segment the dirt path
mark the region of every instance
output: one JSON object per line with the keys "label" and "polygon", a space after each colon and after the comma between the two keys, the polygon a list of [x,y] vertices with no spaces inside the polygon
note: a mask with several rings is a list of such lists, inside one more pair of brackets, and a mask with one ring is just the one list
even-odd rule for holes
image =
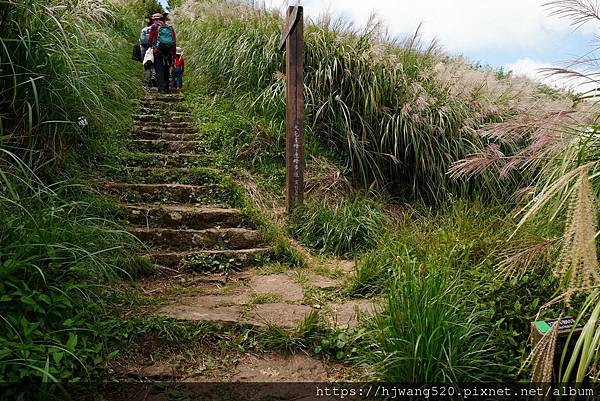
{"label": "dirt path", "polygon": [[[150,312],[154,315],[189,322],[205,322],[218,331],[246,328],[258,330],[293,332],[312,321],[339,330],[357,326],[357,312],[371,312],[374,306],[368,301],[344,300],[339,294],[339,289],[349,270],[347,265],[343,268],[323,268],[316,272],[309,269],[289,269],[271,261],[271,246],[249,218],[231,200],[231,189],[223,185],[224,172],[212,169],[209,155],[202,152],[193,117],[185,107],[181,94],[161,95],[148,93],[142,100],[140,111],[135,116],[134,152],[124,162],[118,182],[108,182],[105,189],[118,198],[129,224],[129,230],[151,249],[146,256],[157,266],[158,274],[138,281],[134,286],[143,296],[152,298],[158,305]],[[259,353],[231,352],[236,355],[229,361],[225,361],[221,352],[212,359],[222,359],[217,369],[209,369],[206,358],[181,358],[177,355],[153,355],[150,338],[148,357],[130,361],[121,373],[144,380],[173,379],[180,381],[328,381],[344,377],[342,366],[300,353],[294,355],[278,352]]]}

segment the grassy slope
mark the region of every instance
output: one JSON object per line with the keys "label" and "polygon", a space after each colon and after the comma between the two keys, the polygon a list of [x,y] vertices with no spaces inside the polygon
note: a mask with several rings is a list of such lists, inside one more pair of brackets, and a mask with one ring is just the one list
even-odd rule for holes
{"label": "grassy slope", "polygon": [[[120,151],[125,134],[130,130],[134,100],[139,97],[138,65],[130,60],[131,43],[137,38],[139,17],[131,6],[114,6],[107,2],[92,3],[67,0],[37,0],[26,3],[9,1],[0,5],[3,22],[1,64],[3,70],[11,72],[0,79],[3,112],[2,127],[4,136],[0,149],[0,304],[0,381],[43,380],[84,380],[97,377],[105,370],[105,360],[113,355],[114,347],[110,345],[114,334],[109,306],[119,299],[115,290],[104,286],[139,265],[127,256],[139,245],[114,222],[120,215],[114,204],[93,194],[83,177],[99,165],[110,161],[110,155]],[[80,115],[86,118],[88,125],[83,127],[76,124]]]}
{"label": "grassy slope", "polygon": [[[500,202],[490,202],[490,189],[481,192],[475,187],[474,196],[459,202],[448,192],[460,189],[435,176],[446,172],[449,163],[465,155],[469,148],[461,146],[463,135],[483,123],[512,115],[517,100],[526,102],[540,96],[532,85],[483,72],[450,60],[434,72],[427,68],[433,55],[420,56],[415,50],[402,50],[394,74],[402,74],[402,90],[387,80],[385,84],[401,92],[427,81],[424,95],[434,102],[409,116],[400,117],[392,112],[376,113],[364,111],[359,104],[365,87],[353,91],[352,86],[360,84],[353,72],[381,77],[389,61],[376,61],[377,45],[369,44],[370,34],[356,36],[341,34],[331,26],[324,28],[309,26],[307,36],[308,123],[307,154],[325,160],[325,166],[342,176],[361,167],[343,160],[354,160],[356,148],[344,148],[337,134],[347,139],[351,129],[337,118],[345,114],[329,105],[336,93],[346,87],[356,97],[348,107],[362,125],[377,119],[400,118],[399,127],[378,131],[377,135],[397,135],[397,131],[410,132],[399,147],[410,147],[402,160],[411,162],[409,169],[417,171],[414,177],[392,169],[401,182],[393,180],[387,185],[393,195],[410,194],[392,189],[399,184],[410,192],[438,202],[434,211],[418,202],[407,208],[390,201],[389,194],[353,190],[349,183],[332,196],[333,202],[321,202],[322,192],[308,201],[308,210],[291,221],[291,233],[317,251],[345,255],[349,250],[360,259],[356,278],[345,289],[346,296],[359,297],[382,293],[397,294],[407,273],[416,287],[430,281],[439,283],[441,291],[451,290],[455,307],[473,313],[446,315],[444,322],[469,323],[463,332],[449,330],[448,337],[458,340],[467,334],[479,348],[472,358],[464,357],[467,368],[482,365],[482,371],[435,366],[424,363],[461,348],[460,343],[438,344],[437,350],[416,358],[411,350],[418,342],[419,330],[434,330],[408,324],[399,328],[393,317],[411,312],[391,297],[383,309],[392,319],[367,324],[354,344],[361,350],[352,358],[354,362],[376,367],[375,376],[382,379],[415,380],[447,374],[450,380],[481,378],[503,380],[514,376],[525,355],[530,321],[534,319],[541,303],[550,298],[556,283],[548,271],[552,254],[529,260],[540,268],[513,281],[506,278],[496,270],[507,248],[517,249],[543,240],[534,229],[526,230],[509,244],[505,242],[516,226],[505,218],[509,211],[501,192],[491,187]],[[242,11],[223,10],[219,4],[202,2],[196,11],[198,18],[194,23],[180,18],[178,27],[189,65],[187,76],[188,98],[200,120],[208,150],[214,154],[218,164],[232,170],[249,171],[259,190],[253,192],[259,203],[281,205],[284,179],[284,152],[281,97],[283,84],[276,72],[281,69],[282,58],[271,48],[281,21],[270,13],[243,11],[243,22],[237,18]],[[430,367],[411,377],[381,361],[389,355],[412,360],[417,368]],[[440,129],[440,120],[430,120],[427,130],[409,120],[424,118],[440,109],[440,103],[447,103],[450,122]],[[399,109],[415,100],[380,96],[375,102],[383,111],[391,101]],[[325,179],[317,182],[317,187],[331,182],[331,176],[322,168],[312,173]],[[381,344],[381,339],[395,335],[408,340],[403,344]],[[354,44],[362,39],[365,49],[352,51],[338,43]],[[432,73],[430,77],[412,75],[406,65]],[[423,141],[432,141],[447,148],[433,148],[423,145]],[[365,77],[364,85],[375,91],[379,87]],[[316,82],[321,75],[331,77],[328,85]],[[323,65],[319,60],[336,60],[340,66]],[[426,319],[418,309],[413,311],[412,319]],[[442,132],[448,136],[441,142],[432,136]],[[448,163],[435,161],[436,154],[448,159]],[[365,156],[365,167],[377,163]],[[477,92],[474,88],[482,81],[487,83]],[[335,42],[337,55],[328,53]],[[344,68],[351,70],[344,78],[334,72],[344,75]],[[439,295],[429,293],[431,303]],[[190,4],[179,11],[190,12]],[[329,110],[316,112],[322,106]]]}

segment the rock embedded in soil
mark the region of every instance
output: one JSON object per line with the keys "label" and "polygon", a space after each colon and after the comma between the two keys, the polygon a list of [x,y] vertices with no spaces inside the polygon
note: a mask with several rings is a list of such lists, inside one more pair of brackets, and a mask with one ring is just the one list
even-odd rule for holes
{"label": "rock embedded in soil", "polygon": [[315,287],[325,290],[330,290],[339,287],[339,282],[333,279],[324,276],[316,275],[311,275],[308,280],[308,284]]}
{"label": "rock embedded in soil", "polygon": [[290,277],[285,274],[274,274],[270,275],[253,276],[249,284],[253,291],[259,294],[274,294],[284,301],[301,301],[304,297],[304,293],[302,287]]}
{"label": "rock embedded in soil", "polygon": [[358,316],[361,315],[371,315],[375,313],[376,309],[375,303],[365,300],[352,300],[342,303],[332,303],[327,306],[332,309],[333,314],[328,317],[329,322],[336,327],[345,328],[353,328],[357,327],[359,323]]}
{"label": "rock embedded in soil", "polygon": [[272,325],[289,328],[293,328],[301,324],[304,320],[313,310],[310,306],[302,305],[297,305],[282,303],[269,303],[256,305],[253,308],[244,319],[248,324],[259,327],[263,326]]}
{"label": "rock embedded in soil", "polygon": [[326,382],[329,377],[326,367],[323,361],[311,358],[302,354],[287,355],[275,354],[270,354],[258,356],[247,354],[239,363],[236,368],[236,373],[232,380],[238,382]]}

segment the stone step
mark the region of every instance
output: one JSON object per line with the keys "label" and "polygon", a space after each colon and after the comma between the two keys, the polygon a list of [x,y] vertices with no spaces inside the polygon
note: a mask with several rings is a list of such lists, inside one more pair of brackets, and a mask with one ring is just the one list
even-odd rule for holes
{"label": "stone step", "polygon": [[185,229],[187,230],[160,228],[134,227],[129,227],[128,231],[144,243],[155,248],[178,251],[197,249],[239,249],[254,248],[260,246],[264,241],[263,237],[260,231],[243,228],[214,228],[199,230]]}
{"label": "stone step", "polygon": [[198,142],[198,133],[190,134],[164,133],[157,129],[155,132],[149,131],[144,131],[137,133],[137,137],[149,140],[156,140],[179,141],[191,141]]}
{"label": "stone step", "polygon": [[[377,301],[373,299],[369,300],[347,300],[341,303],[327,302],[313,307],[298,303],[304,301],[305,293],[300,284],[287,274],[260,275],[243,273],[244,285],[233,285],[224,290],[219,286],[214,285],[202,287],[197,293],[178,297],[171,303],[161,307],[155,312],[159,315],[171,317],[183,321],[202,321],[214,323],[240,324],[261,327],[273,325],[284,328],[297,328],[310,314],[317,313],[327,326],[340,329],[355,328],[360,324],[360,317],[377,314]],[[256,297],[262,294],[268,296],[264,302],[256,303]]]}
{"label": "stone step", "polygon": [[114,181],[125,183],[146,184],[176,184],[199,185],[213,184],[217,185],[221,184],[223,180],[221,171],[205,167],[170,167],[166,168],[160,167],[129,167],[113,173]]}
{"label": "stone step", "polygon": [[143,107],[158,107],[166,109],[175,110],[175,109],[185,111],[187,107],[181,100],[177,100],[169,99],[171,100],[159,99],[143,99],[140,103]]}
{"label": "stone step", "polygon": [[126,204],[120,206],[124,211],[127,220],[134,225],[141,225],[154,227],[175,228],[204,229],[217,227],[232,228],[244,226],[246,222],[243,216],[238,209],[208,207],[204,206],[174,205],[130,205]]}
{"label": "stone step", "polygon": [[146,125],[144,126],[140,126],[134,127],[134,132],[139,133],[143,132],[162,133],[185,134],[198,134],[198,129],[194,127],[155,127]]}
{"label": "stone step", "polygon": [[166,94],[161,94],[157,93],[155,94],[148,94],[143,97],[142,96],[142,100],[157,100],[176,101],[182,101],[186,98],[181,94],[176,93]]}
{"label": "stone step", "polygon": [[193,154],[197,147],[197,141],[179,141],[157,140],[138,139],[133,141],[132,147],[137,151],[143,152],[160,153],[178,153]]}
{"label": "stone step", "polygon": [[183,168],[193,166],[199,166],[206,165],[211,160],[209,156],[188,153],[174,154],[152,153],[133,153],[126,157],[124,162],[131,166],[146,167],[156,167]]}
{"label": "stone step", "polygon": [[137,121],[134,126],[134,130],[137,128],[142,128],[146,127],[155,128],[159,130],[163,128],[196,128],[188,121],[173,121],[169,122],[159,121]]}
{"label": "stone step", "polygon": [[126,183],[108,183],[105,187],[108,193],[118,196],[123,201],[133,201],[143,203],[161,202],[166,203],[197,203],[208,202],[216,195],[218,195],[221,189],[215,185],[205,185],[201,186],[178,184],[148,184]]}
{"label": "stone step", "polygon": [[158,102],[167,104],[180,103],[184,100],[183,96],[178,96],[168,95],[164,94],[166,95],[154,96],[150,96],[142,97],[141,100],[142,103],[151,102]]}
{"label": "stone step", "polygon": [[190,124],[193,119],[190,115],[163,115],[152,113],[139,113],[133,115],[134,120],[139,123],[142,122],[147,122],[168,123],[166,124],[175,123],[183,123]]}
{"label": "stone step", "polygon": [[139,110],[138,114],[149,115],[163,116],[170,117],[183,117],[192,120],[194,116],[190,112],[186,111],[170,110],[165,108],[159,107],[152,107],[142,106]]}
{"label": "stone step", "polygon": [[[262,260],[266,259],[270,256],[272,252],[271,248],[248,248],[250,249],[230,250],[212,250],[185,252],[154,252],[144,256],[149,258],[155,264],[175,269],[186,268],[191,268],[196,271],[202,270],[202,267],[198,265],[204,261],[223,260],[237,268],[242,269],[254,266]],[[203,269],[206,271],[210,269]]]}

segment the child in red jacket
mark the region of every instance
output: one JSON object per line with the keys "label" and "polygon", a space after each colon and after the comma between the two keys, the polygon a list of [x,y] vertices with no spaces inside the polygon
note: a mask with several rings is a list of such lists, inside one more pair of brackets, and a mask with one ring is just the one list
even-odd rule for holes
{"label": "child in red jacket", "polygon": [[185,65],[183,55],[183,51],[181,47],[176,47],[176,53],[174,58],[172,76],[173,87],[176,89],[182,89],[183,78],[183,74]]}

